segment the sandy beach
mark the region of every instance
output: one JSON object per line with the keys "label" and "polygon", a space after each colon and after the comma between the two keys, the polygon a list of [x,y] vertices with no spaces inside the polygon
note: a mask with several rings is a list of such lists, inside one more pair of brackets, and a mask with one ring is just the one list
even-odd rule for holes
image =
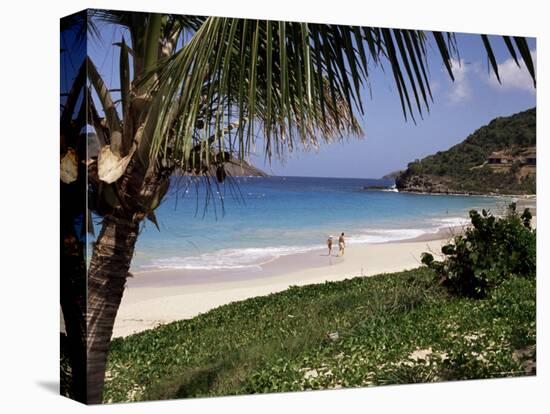
{"label": "sandy beach", "polygon": [[451,228],[410,240],[390,243],[348,245],[344,257],[336,257],[336,249],[333,249],[333,256],[329,257],[326,250],[316,250],[306,253],[282,257],[255,270],[238,272],[208,272],[165,270],[138,273],[129,279],[114,327],[113,337],[122,337],[174,321],[193,317],[219,306],[253,297],[281,291],[293,285],[302,285],[332,281],[337,281],[359,276],[369,276],[415,268],[419,266],[422,252],[429,251],[439,254],[441,245],[449,239],[450,234],[458,232],[461,228]]}
{"label": "sandy beach", "polygon": [[[113,337],[123,337],[178,320],[190,318],[222,305],[254,297],[282,291],[292,286],[343,280],[349,278],[395,272],[414,268],[421,265],[420,259],[422,252],[430,251],[437,257],[443,244],[454,235],[464,231],[463,225],[439,229],[436,233],[427,233],[413,239],[374,244],[348,244],[344,257],[336,257],[337,246],[333,247],[332,257],[328,256],[326,249],[313,250],[309,252],[284,256],[254,269],[242,269],[229,271],[203,270],[155,270],[136,273],[128,281],[114,327]],[[536,197],[518,197],[518,210],[529,207],[533,214],[532,226],[536,228]]]}
{"label": "sandy beach", "polygon": [[[135,273],[128,279],[127,284],[115,323],[113,337],[123,337],[178,320],[191,318],[217,307],[236,301],[282,291],[292,286],[337,281],[359,276],[370,276],[382,273],[390,273],[414,268],[421,265],[420,259],[422,252],[431,251],[436,257],[440,252],[440,247],[454,235],[464,231],[463,225],[441,229],[435,233],[427,233],[413,239],[374,244],[348,244],[344,258],[336,256],[337,246],[333,247],[333,257],[328,257],[326,249],[314,250],[306,253],[284,256],[257,269],[222,271],[154,270]],[[536,228],[536,197],[519,197],[518,202],[518,210],[528,207],[533,213],[532,227]],[[64,331],[63,319],[61,314],[61,330]]]}

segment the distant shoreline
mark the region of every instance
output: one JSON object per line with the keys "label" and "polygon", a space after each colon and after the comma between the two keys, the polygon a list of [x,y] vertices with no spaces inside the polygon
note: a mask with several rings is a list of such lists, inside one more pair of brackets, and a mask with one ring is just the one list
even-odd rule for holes
{"label": "distant shoreline", "polygon": [[[533,210],[535,210],[531,212],[535,215],[536,207],[537,194],[490,194],[456,193],[446,193],[426,192],[422,192],[402,190],[398,190],[398,192],[403,194],[418,195],[448,196],[476,197],[487,197],[503,199],[517,199],[517,203],[518,205],[527,207]],[[534,202],[534,205],[531,203]]]}
{"label": "distant shoreline", "polygon": [[398,193],[411,194],[429,195],[448,196],[466,196],[489,197],[512,198],[522,198],[531,200],[532,199],[536,199],[536,194],[513,194],[491,193],[486,193],[464,192],[465,193],[457,192],[424,192],[420,191],[404,190],[398,189]]}

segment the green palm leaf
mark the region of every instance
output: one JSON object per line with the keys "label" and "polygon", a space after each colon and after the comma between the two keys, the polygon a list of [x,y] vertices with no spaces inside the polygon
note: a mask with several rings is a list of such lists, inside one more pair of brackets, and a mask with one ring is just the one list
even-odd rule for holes
{"label": "green palm leaf", "polygon": [[[268,157],[300,146],[313,147],[350,135],[360,136],[362,132],[356,117],[364,114],[362,88],[369,83],[369,67],[389,64],[405,118],[415,119],[415,114],[422,115],[433,99],[427,73],[427,34],[422,31],[254,20],[212,17],[189,17],[108,11],[96,13],[100,20],[126,26],[130,32],[131,48],[121,43],[121,86],[123,94],[123,107],[128,106],[124,97],[130,88],[126,79],[128,55],[132,56],[134,67],[134,85],[149,101],[148,112],[154,108],[158,116],[153,117],[142,114],[149,134],[141,134],[136,141],[137,145],[148,149],[150,160],[161,158],[166,162],[168,155],[179,168],[201,168],[211,163],[210,138],[214,134],[217,152],[244,159],[260,144]],[[458,54],[454,34],[431,31],[436,48],[453,81],[452,59]],[[521,56],[535,83],[534,67],[525,38],[502,37],[515,62]],[[487,36],[481,36],[492,68],[499,81],[498,65]],[[194,34],[177,52],[174,46],[184,31]],[[108,98],[103,96],[109,125],[116,124]],[[229,124],[237,124],[235,131],[222,134]],[[159,35],[163,44],[173,42],[159,53]],[[194,155],[198,144],[201,149],[198,157]],[[147,152],[140,149],[143,158]]]}

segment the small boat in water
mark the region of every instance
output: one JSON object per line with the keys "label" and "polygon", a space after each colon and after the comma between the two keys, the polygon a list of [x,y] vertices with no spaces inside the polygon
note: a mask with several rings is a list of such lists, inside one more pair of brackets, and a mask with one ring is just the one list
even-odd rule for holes
{"label": "small boat in water", "polygon": [[363,190],[370,191],[379,191],[394,192],[398,192],[398,190],[395,184],[391,185],[393,186],[379,186],[375,185],[371,186],[365,186],[364,185]]}

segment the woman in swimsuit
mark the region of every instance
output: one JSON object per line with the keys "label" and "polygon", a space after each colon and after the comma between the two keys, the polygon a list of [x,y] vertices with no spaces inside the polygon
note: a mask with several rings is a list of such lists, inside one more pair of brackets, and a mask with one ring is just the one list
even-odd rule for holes
{"label": "woman in swimsuit", "polygon": [[328,252],[328,256],[331,256],[332,246],[333,242],[333,238],[334,237],[330,236],[329,237],[327,240]]}

